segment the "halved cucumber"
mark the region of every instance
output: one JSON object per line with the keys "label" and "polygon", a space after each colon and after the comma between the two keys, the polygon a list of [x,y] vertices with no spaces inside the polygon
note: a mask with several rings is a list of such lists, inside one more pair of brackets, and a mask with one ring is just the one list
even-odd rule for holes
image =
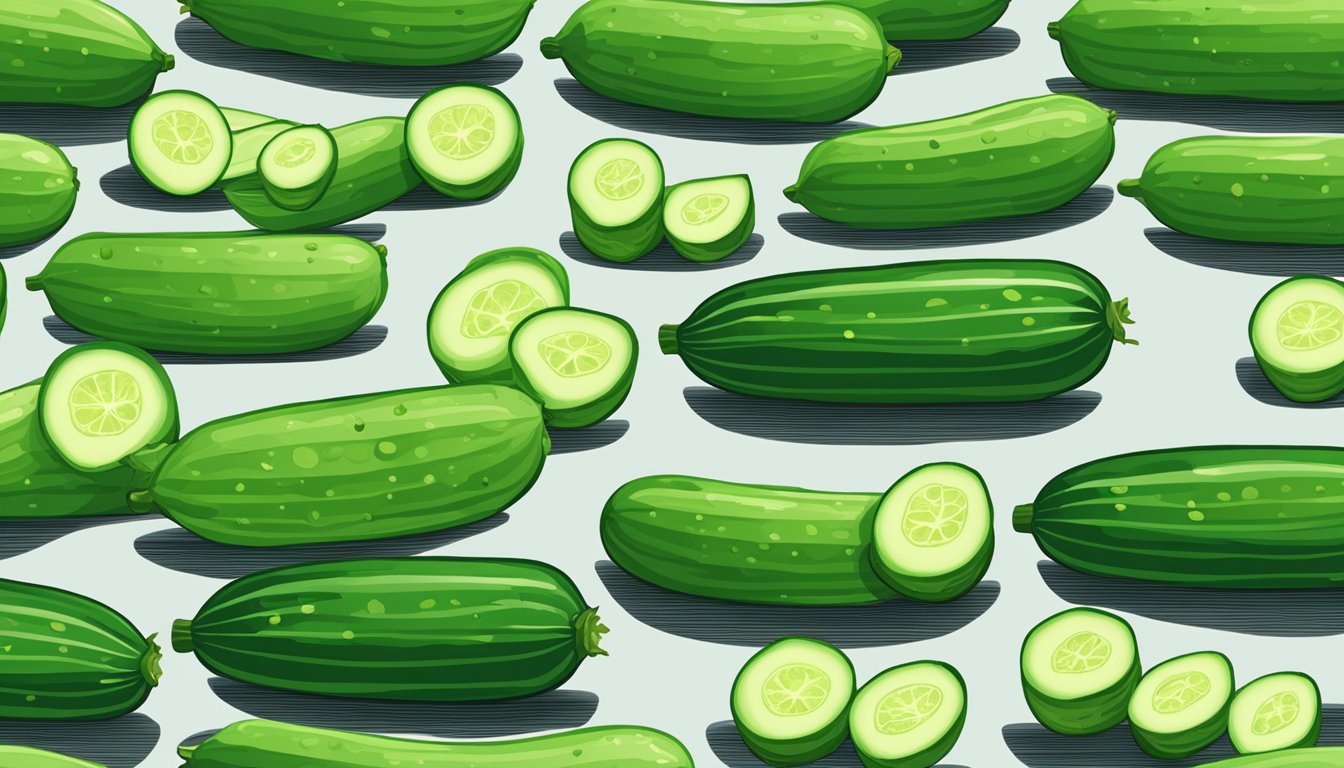
{"label": "halved cucumber", "polygon": [[966,717],[967,699],[964,681],[956,669],[942,662],[918,661],[888,669],[867,682],[853,699],[849,714],[850,735],[863,764],[871,768],[930,768],[950,752],[960,736]]}
{"label": "halved cucumber", "polygon": [[289,210],[304,210],[312,206],[327,190],[335,173],[338,158],[336,144],[329,131],[320,125],[304,125],[285,130],[277,134],[266,144],[257,161],[257,168],[265,194],[276,206]]}
{"label": "halved cucumber", "polygon": [[568,193],[575,236],[584,247],[598,257],[615,262],[629,262],[648,254],[663,238],[664,171],[661,161],[653,150],[641,142],[623,139],[610,139],[593,143],[579,155],[571,168],[568,180]]}
{"label": "halved cucumber", "polygon": [[236,133],[250,128],[268,123],[278,122],[277,118],[246,110],[224,107],[220,107],[220,111],[232,132]]}
{"label": "halved cucumber", "polygon": [[509,357],[509,341],[512,331],[520,322],[534,313],[548,308],[566,306],[569,300],[569,280],[565,269],[551,256],[530,248],[515,247],[497,250],[476,257],[440,293],[429,313],[427,334],[431,354],[448,380],[453,383],[513,383],[513,374]]}
{"label": "halved cucumber", "polygon": [[1234,677],[1231,663],[1223,654],[1215,652],[1198,652],[1168,660],[1149,670],[1141,679],[1130,701],[1128,713],[1132,734],[1140,747],[1149,754],[1160,759],[1176,759],[1192,755],[1218,739],[1227,729],[1229,706],[1234,688]]}
{"label": "halved cucumber", "polygon": [[1073,608],[1054,615],[1035,626],[1024,640],[1020,660],[1023,690],[1029,707],[1039,722],[1054,732],[1069,735],[1095,734],[1110,729],[1125,718],[1130,700],[1140,679],[1141,669],[1136,640],[1131,626],[1121,618],[1110,613],[1090,608]]}
{"label": "halved cucumber", "polygon": [[677,252],[689,260],[702,263],[718,261],[732,254],[748,241],[755,227],[755,208],[751,182],[746,174],[684,182],[671,187],[666,192],[663,219],[667,238]]}
{"label": "halved cucumber", "polygon": [[174,440],[178,437],[178,407],[172,384],[161,364],[138,348],[115,342],[97,342],[73,347],[57,357],[46,373],[39,393],[38,412],[43,434],[65,461],[77,469],[96,472],[113,468],[125,458],[146,447]]}
{"label": "halved cucumber", "polygon": [[1237,691],[1232,700],[1227,731],[1233,746],[1241,755],[1315,746],[1320,733],[1322,717],[1320,694],[1315,681],[1304,673],[1284,672],[1264,676],[1250,682]]}
{"label": "halved cucumber", "polygon": [[182,196],[198,194],[219,182],[229,165],[232,152],[232,138],[228,123],[219,108],[207,98],[191,91],[175,90],[154,94],[138,108],[130,122],[128,143],[131,163],[148,183],[165,193]]}
{"label": "halved cucumber", "polygon": [[1313,402],[1329,399],[1344,390],[1344,283],[1324,276],[1299,276],[1280,283],[1263,297],[1253,312],[1250,324],[1250,337],[1255,356],[1267,379],[1286,397],[1294,401]]}
{"label": "halved cucumber", "polygon": [[451,85],[428,93],[415,103],[406,119],[406,141],[412,164],[428,184],[444,194],[457,199],[472,200],[490,196],[509,184],[520,166],[524,143],[521,121],[513,103],[497,89],[476,85]]}
{"label": "halved cucumber", "polygon": [[534,313],[517,325],[510,338],[509,353],[517,385],[542,405],[550,425],[558,427],[581,428],[603,421],[619,407],[629,393],[635,372],[638,347],[633,329],[624,320],[598,312],[568,308],[551,308]]}
{"label": "halved cucumber", "polygon": [[852,664],[842,651],[822,641],[799,637],[789,637],[776,641],[755,654],[743,667],[734,682],[731,694],[731,708],[734,720],[745,744],[763,761],[774,766],[796,766],[813,762],[834,752],[848,733],[847,711],[855,690],[855,674]]}
{"label": "halved cucumber", "polygon": [[222,182],[251,175],[257,173],[258,160],[266,145],[277,135],[289,129],[296,127],[295,123],[282,120],[277,120],[232,132],[232,152],[229,164],[220,180]]}

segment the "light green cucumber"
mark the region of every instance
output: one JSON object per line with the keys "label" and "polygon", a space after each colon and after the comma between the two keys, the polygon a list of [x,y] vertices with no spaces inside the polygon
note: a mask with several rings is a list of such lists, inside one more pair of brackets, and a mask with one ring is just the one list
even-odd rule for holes
{"label": "light green cucumber", "polygon": [[668,189],[665,197],[663,222],[668,240],[679,254],[692,261],[704,263],[718,261],[734,253],[750,238],[755,226],[755,203],[750,179],[746,174],[684,182]]}
{"label": "light green cucumber", "polygon": [[229,164],[220,180],[220,184],[236,179],[257,174],[257,162],[266,145],[279,134],[298,125],[281,119],[262,124],[234,130],[232,134],[233,149]]}
{"label": "light green cucumber", "polygon": [[579,242],[594,255],[612,262],[629,262],[648,254],[663,239],[664,170],[657,153],[642,142],[624,139],[609,139],[593,143],[577,157],[569,173],[568,193],[574,231]]}
{"label": "light green cucumber", "polygon": [[1235,689],[1233,669],[1227,657],[1218,652],[1197,652],[1165,661],[1145,673],[1135,690],[1128,708],[1130,728],[1136,742],[1146,753],[1161,759],[1179,759],[1195,754],[1222,736],[1227,729],[1230,702]]}
{"label": "light green cucumber", "polygon": [[1344,284],[1330,277],[1305,275],[1291,278],[1272,288],[1256,306],[1250,321],[1250,338],[1255,357],[1266,377],[1285,397],[1298,402],[1316,402],[1329,399],[1344,391]]}
{"label": "light green cucumber", "polygon": [[220,107],[221,113],[225,119],[231,131],[236,133],[254,127],[268,123],[277,122],[277,118],[256,112],[226,107]]}
{"label": "light green cucumber", "polygon": [[1233,697],[1229,713],[1228,732],[1232,745],[1240,754],[1251,754],[1315,746],[1321,730],[1322,710],[1319,688],[1311,677],[1298,672],[1281,672],[1260,677],[1239,689]]}
{"label": "light green cucumber", "polygon": [[455,199],[476,200],[495,194],[510,182],[520,167],[524,142],[521,120],[513,103],[497,89],[476,85],[450,85],[428,93],[413,106],[406,120],[406,142],[412,164],[430,186]]}
{"label": "light green cucumber", "polygon": [[554,307],[533,313],[516,326],[509,340],[509,354],[517,386],[541,404],[549,425],[564,428],[582,428],[601,422],[619,408],[629,394],[635,373],[638,354],[638,344],[633,329],[622,319],[595,311],[561,307]]}
{"label": "light green cucumber", "polygon": [[825,642],[803,637],[788,637],[774,642],[752,656],[742,668],[732,686],[731,707],[734,721],[745,744],[763,761],[773,766],[796,766],[812,763],[834,752],[848,733],[847,713],[856,689],[853,665],[842,651]]}
{"label": "light green cucumber", "polygon": [[227,122],[217,105],[200,94],[183,90],[158,92],[138,108],[130,123],[128,140],[131,164],[149,184],[170,195],[187,196],[202,192],[219,182],[228,168],[232,154],[232,136]]}
{"label": "light green cucumber", "polygon": [[945,663],[933,661],[918,661],[889,669],[879,674],[862,687],[852,701],[849,714],[850,735],[861,760],[867,768],[930,768],[950,752],[959,738],[966,718],[967,698],[965,683],[956,669]]}
{"label": "light green cucumber", "polygon": [[0,745],[0,764],[10,768],[104,768],[104,766],[73,757],[38,749],[20,746]]}
{"label": "light green cucumber", "polygon": [[1051,616],[1034,627],[1024,641],[1020,658],[1022,685],[1029,708],[1040,723],[1051,730],[1066,735],[1096,734],[1107,730],[1125,719],[1131,697],[1140,679],[1141,667],[1134,631],[1125,620],[1108,612],[1083,607],[1070,609]]}
{"label": "light green cucumber", "polygon": [[[79,187],[76,170],[59,148],[37,139],[15,134],[0,133],[0,248],[36,242],[56,232],[67,222],[74,208]],[[3,296],[0,290],[0,323],[3,319]]]}
{"label": "light green cucumber", "polygon": [[330,132],[320,125],[306,125],[287,129],[274,136],[265,146],[257,160],[257,170],[265,193],[272,203],[288,210],[300,211],[309,208],[325,193],[331,182],[338,163],[338,150]]}

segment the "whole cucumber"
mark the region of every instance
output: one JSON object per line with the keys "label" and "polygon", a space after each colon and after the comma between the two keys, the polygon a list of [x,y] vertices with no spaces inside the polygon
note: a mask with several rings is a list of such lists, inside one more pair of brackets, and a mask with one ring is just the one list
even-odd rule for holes
{"label": "whole cucumber", "polygon": [[0,247],[35,242],[53,234],[65,224],[73,211],[79,186],[76,171],[60,149],[43,141],[15,134],[0,133]]}

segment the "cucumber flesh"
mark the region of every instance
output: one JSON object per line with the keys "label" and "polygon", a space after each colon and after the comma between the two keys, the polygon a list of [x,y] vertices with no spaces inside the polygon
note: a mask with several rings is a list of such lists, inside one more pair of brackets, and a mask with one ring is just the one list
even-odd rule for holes
{"label": "cucumber flesh", "polygon": [[224,107],[220,107],[220,111],[228,125],[231,132],[237,133],[253,127],[275,122],[283,122],[274,117],[246,110]]}
{"label": "cucumber flesh", "polygon": [[834,752],[848,733],[847,711],[855,690],[855,674],[852,664],[842,651],[827,643],[809,638],[791,637],[776,641],[752,656],[735,679],[731,694],[731,707],[734,720],[745,744],[763,761],[774,766],[795,766],[814,762]]}
{"label": "cucumber flesh", "polygon": [[510,338],[509,351],[518,386],[542,405],[549,425],[568,428],[582,428],[602,421],[617,409],[628,395],[633,380],[638,352],[635,334],[624,320],[598,312],[568,308],[553,308],[534,313],[517,326]]}
{"label": "cucumber flesh", "polygon": [[750,179],[746,174],[685,182],[674,186],[667,190],[664,207],[664,226],[668,240],[679,254],[692,261],[704,263],[718,261],[734,253],[750,238],[755,226],[755,207]]}
{"label": "cucumber flesh", "polygon": [[430,186],[453,198],[467,200],[481,199],[496,193],[511,181],[520,166],[524,141],[520,117],[513,103],[502,93],[492,88],[474,85],[454,85],[438,89],[422,97],[412,108],[406,121],[407,145],[412,164]]}
{"label": "cucumber flesh", "polygon": [[219,182],[229,165],[232,153],[232,138],[227,121],[219,108],[208,99],[194,92],[178,90],[157,93],[138,108],[130,123],[128,143],[132,165],[149,184],[168,194],[182,196],[198,194]]}
{"label": "cucumber flesh", "polygon": [[328,130],[319,125],[306,125],[287,129],[277,134],[266,144],[257,161],[257,170],[267,197],[277,206],[289,210],[303,210],[312,206],[326,191],[334,174],[338,158],[335,142]]}
{"label": "cucumber flesh", "polygon": [[651,148],[637,141],[618,139],[600,141],[586,148],[573,163],[568,180],[569,197],[575,235],[584,247],[598,257],[615,262],[629,262],[649,253],[663,238],[662,204],[664,196],[664,174],[661,160]]}
{"label": "cucumber flesh", "polygon": [[1313,679],[1302,673],[1284,672],[1264,676],[1247,684],[1237,691],[1231,702],[1228,731],[1233,746],[1241,755],[1315,746],[1321,729],[1321,705],[1319,689]]}
{"label": "cucumber flesh", "polygon": [[1255,356],[1267,378],[1285,397],[1298,402],[1315,402],[1332,398],[1344,389],[1344,283],[1324,276],[1299,276],[1280,283],[1265,295],[1254,310],[1250,326],[1250,337]]}
{"label": "cucumber flesh", "polygon": [[221,179],[221,183],[257,173],[258,160],[266,145],[277,135],[297,125],[293,122],[278,120],[232,132],[232,153],[229,164]]}
{"label": "cucumber flesh", "polygon": [[948,754],[960,736],[966,716],[967,700],[965,685],[959,673],[952,666],[939,662],[921,661],[895,667],[884,671],[864,685],[853,699],[849,714],[850,735],[864,765],[870,768],[930,768]]}
{"label": "cucumber flesh", "polygon": [[1135,635],[1130,625],[1118,616],[1090,608],[1073,608],[1054,615],[1034,627],[1026,637],[1021,653],[1021,670],[1024,693],[1029,707],[1040,723],[1054,732],[1069,735],[1096,734],[1107,730],[1125,719],[1129,701],[1140,679],[1140,663]]}
{"label": "cucumber flesh", "polygon": [[1208,746],[1227,730],[1229,707],[1234,688],[1233,668],[1226,656],[1216,652],[1199,652],[1171,659],[1151,669],[1141,679],[1130,701],[1128,712],[1132,734],[1140,747],[1149,754],[1160,759],[1176,759],[1189,756]]}

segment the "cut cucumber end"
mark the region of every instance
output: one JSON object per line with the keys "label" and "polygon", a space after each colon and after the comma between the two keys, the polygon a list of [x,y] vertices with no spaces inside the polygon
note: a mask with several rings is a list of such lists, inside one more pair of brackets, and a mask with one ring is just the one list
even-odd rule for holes
{"label": "cut cucumber end", "polygon": [[1128,714],[1132,734],[1140,747],[1149,754],[1160,759],[1177,759],[1192,755],[1210,744],[1226,731],[1231,697],[1234,689],[1234,678],[1231,663],[1223,654],[1215,652],[1199,652],[1168,660],[1149,670],[1141,679],[1130,700]]}
{"label": "cut cucumber end", "polygon": [[1029,707],[1040,723],[1054,732],[1069,735],[1096,734],[1107,730],[1125,719],[1129,702],[1140,678],[1140,663],[1136,640],[1131,626],[1118,616],[1092,608],[1073,608],[1054,615],[1034,627],[1024,640],[1020,660],[1023,689]]}
{"label": "cut cucumber end", "polygon": [[285,129],[275,134],[265,145],[256,160],[256,169],[266,195],[276,206],[289,210],[305,210],[318,201],[327,190],[335,173],[338,161],[338,153],[335,141],[328,130],[318,125],[304,125]]}
{"label": "cut cucumber end", "polygon": [[665,192],[663,166],[657,154],[645,144],[627,139],[611,139],[597,142],[585,149],[575,160],[568,177],[568,193],[575,235],[588,250],[598,257],[614,262],[628,262],[647,254],[661,241],[664,233],[662,207]]}
{"label": "cut cucumber end", "polygon": [[170,643],[173,650],[178,653],[192,653],[195,649],[194,640],[192,636],[192,621],[185,619],[176,619],[172,625],[170,635]]}
{"label": "cut cucumber end", "polygon": [[140,661],[140,671],[147,684],[151,687],[156,687],[162,678],[162,671],[161,662],[163,655],[161,648],[156,641],[157,633],[148,636],[145,640],[147,648]]}
{"label": "cut cucumber end", "polygon": [[775,641],[751,657],[735,678],[730,696],[733,719],[746,745],[765,762],[774,766],[795,766],[814,762],[833,752],[843,740],[848,730],[847,714],[855,689],[855,674],[852,664],[842,651],[827,643],[809,638],[791,637]]}
{"label": "cut cucumber end", "polygon": [[541,404],[549,425],[564,428],[582,428],[601,422],[622,405],[630,390],[636,369],[638,345],[633,331],[625,321],[610,315],[588,310],[556,307],[535,312],[516,326],[509,340],[509,356],[518,386]]}
{"label": "cut cucumber end", "polygon": [[755,204],[750,178],[744,174],[684,182],[669,188],[664,196],[663,223],[668,240],[679,254],[691,261],[707,263],[723,259],[735,252],[750,238],[755,225]]}
{"label": "cut cucumber end", "polygon": [[1033,533],[1033,528],[1034,508],[1034,504],[1023,504],[1015,507],[1012,514],[1012,525],[1015,531],[1021,533]]}
{"label": "cut cucumber end", "polygon": [[929,768],[948,754],[960,736],[966,716],[967,702],[965,684],[960,674],[950,665],[933,661],[919,661],[886,670],[865,684],[854,698],[849,713],[850,735],[863,763],[870,768]]}
{"label": "cut cucumber end", "polygon": [[179,90],[161,92],[152,96],[138,108],[130,123],[128,141],[131,162],[141,176],[154,187],[168,194],[179,196],[194,195],[215,185],[224,175],[232,154],[232,136],[222,112],[212,101],[194,92]]}
{"label": "cut cucumber end", "polygon": [[558,39],[554,37],[545,37],[540,42],[540,50],[544,58],[549,59],[556,59],[562,56],[560,44]]}
{"label": "cut cucumber end", "polygon": [[[236,179],[253,176],[258,173],[258,164],[261,153],[275,136],[285,131],[298,126],[293,122],[276,120],[240,128],[232,128],[232,155],[220,183]],[[224,116],[233,125],[232,119],[227,111]]]}
{"label": "cut cucumber end", "polygon": [[678,343],[677,336],[679,325],[675,324],[663,324],[658,331],[658,342],[660,350],[667,355],[674,355],[678,354]]}
{"label": "cut cucumber end", "polygon": [[1106,315],[1109,328],[1115,341],[1123,345],[1140,345],[1137,340],[1129,338],[1125,326],[1134,324],[1129,304],[1129,299],[1125,298],[1114,302],[1109,306]]}
{"label": "cut cucumber end", "polygon": [[1319,738],[1322,714],[1319,689],[1313,679],[1302,673],[1284,672],[1263,676],[1241,687],[1233,697],[1229,716],[1228,731],[1233,747],[1241,754],[1251,754],[1314,746]]}
{"label": "cut cucumber end", "polygon": [[1122,196],[1139,199],[1142,199],[1142,189],[1141,180],[1137,179],[1125,179],[1117,183],[1116,192]]}
{"label": "cut cucumber end", "polygon": [[610,631],[608,627],[602,624],[596,608],[588,608],[577,617],[575,626],[577,647],[584,657],[607,656],[608,652],[600,647],[601,638]]}
{"label": "cut cucumber end", "polygon": [[1254,354],[1267,379],[1289,399],[1300,402],[1315,402],[1332,398],[1344,389],[1344,284],[1330,277],[1307,275],[1288,279],[1271,289],[1258,303],[1251,316],[1250,339]]}
{"label": "cut cucumber end", "polygon": [[1058,40],[1060,36],[1061,32],[1060,22],[1056,21],[1057,22],[1051,22],[1047,24],[1047,34],[1052,39]]}
{"label": "cut cucumber end", "polygon": [[501,92],[493,88],[475,85],[451,85],[429,92],[414,104],[406,120],[407,149],[412,163],[426,183],[446,195],[459,199],[480,199],[498,192],[514,177],[520,165],[524,141],[520,117],[513,103]]}

